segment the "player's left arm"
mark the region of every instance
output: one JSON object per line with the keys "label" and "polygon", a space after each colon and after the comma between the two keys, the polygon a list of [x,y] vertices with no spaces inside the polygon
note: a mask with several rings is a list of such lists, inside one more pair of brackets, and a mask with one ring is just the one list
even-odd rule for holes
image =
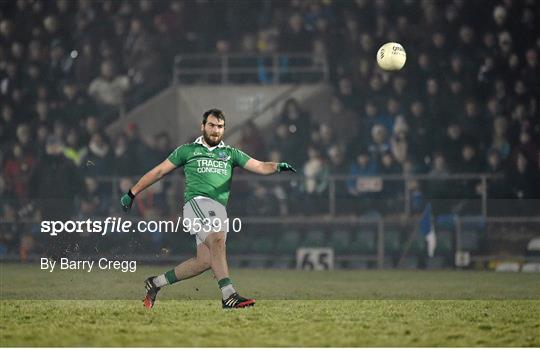
{"label": "player's left arm", "polygon": [[284,162],[279,163],[273,162],[264,162],[251,158],[244,164],[243,168],[251,172],[262,175],[269,175],[278,172],[290,171],[295,172],[297,171],[290,165]]}

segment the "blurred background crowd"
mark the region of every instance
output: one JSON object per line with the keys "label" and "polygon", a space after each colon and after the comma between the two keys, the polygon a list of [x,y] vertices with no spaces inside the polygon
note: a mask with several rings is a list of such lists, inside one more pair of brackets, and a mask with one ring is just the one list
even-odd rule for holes
{"label": "blurred background crowd", "polygon": [[[330,115],[312,115],[294,99],[287,101],[273,128],[259,129],[253,122],[245,125],[238,146],[256,158],[292,162],[306,178],[279,186],[256,183],[235,186],[231,210],[237,214],[258,216],[296,214],[318,214],[326,212],[330,175],[364,176],[425,174],[438,178],[457,173],[484,173],[495,176],[489,180],[489,199],[533,199],[539,197],[540,93],[540,5],[536,0],[472,1],[345,1],[319,0],[267,1],[181,0],[159,1],[21,0],[0,2],[0,135],[2,172],[0,177],[1,219],[8,222],[40,213],[46,217],[89,216],[107,215],[118,211],[117,199],[131,184],[129,177],[139,175],[161,161],[179,144],[163,133],[149,139],[132,123],[119,134],[108,138],[103,129],[118,117],[119,108],[133,108],[171,83],[174,55],[185,53],[270,53],[309,52],[328,61],[334,93],[330,103]],[[389,214],[402,211],[397,199],[404,197],[404,181],[358,180],[352,177],[335,182],[339,214],[357,214],[368,208]],[[419,197],[442,199],[479,199],[483,188],[479,179],[453,182],[408,181],[413,210],[421,209]],[[180,195],[178,186],[166,184],[139,199],[137,212],[143,217],[178,214]],[[375,53],[380,44],[390,41],[400,42],[409,54],[407,64],[401,72],[386,73],[376,67]],[[538,214],[538,205],[525,205],[510,213]],[[123,176],[118,188],[111,189],[111,183],[98,180],[104,176]]]}

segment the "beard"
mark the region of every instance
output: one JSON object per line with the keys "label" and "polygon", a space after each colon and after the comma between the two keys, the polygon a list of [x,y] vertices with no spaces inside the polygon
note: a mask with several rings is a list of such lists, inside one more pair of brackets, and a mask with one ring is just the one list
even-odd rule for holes
{"label": "beard", "polygon": [[223,137],[224,136],[218,136],[217,140],[213,140],[215,139],[211,138],[212,134],[210,134],[205,131],[203,131],[203,136],[205,143],[211,147],[217,146],[221,141]]}

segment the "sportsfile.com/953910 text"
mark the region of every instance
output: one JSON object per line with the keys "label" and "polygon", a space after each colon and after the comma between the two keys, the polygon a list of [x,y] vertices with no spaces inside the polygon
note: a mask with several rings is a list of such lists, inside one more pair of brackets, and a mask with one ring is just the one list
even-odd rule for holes
{"label": "sportsfile.com/953910 text", "polygon": [[77,220],[57,221],[45,220],[41,222],[41,232],[54,236],[64,233],[81,233],[86,232],[99,234],[104,236],[111,232],[120,232],[124,233],[133,232],[177,232],[181,231],[186,232],[199,232],[230,231],[239,232],[242,228],[242,223],[240,218],[227,219],[213,218],[192,218],[190,219],[179,216],[176,221],[168,220],[161,220],[157,221],[153,220],[145,221],[143,220],[135,222],[118,217],[108,217],[104,220]]}

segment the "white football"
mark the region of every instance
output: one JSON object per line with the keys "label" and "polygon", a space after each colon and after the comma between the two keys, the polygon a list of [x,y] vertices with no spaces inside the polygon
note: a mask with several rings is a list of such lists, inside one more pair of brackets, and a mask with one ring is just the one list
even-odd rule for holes
{"label": "white football", "polygon": [[402,69],[405,64],[406,60],[406,53],[403,47],[398,43],[392,42],[388,42],[380,47],[377,53],[377,62],[379,66],[384,70],[390,71],[394,71]]}

